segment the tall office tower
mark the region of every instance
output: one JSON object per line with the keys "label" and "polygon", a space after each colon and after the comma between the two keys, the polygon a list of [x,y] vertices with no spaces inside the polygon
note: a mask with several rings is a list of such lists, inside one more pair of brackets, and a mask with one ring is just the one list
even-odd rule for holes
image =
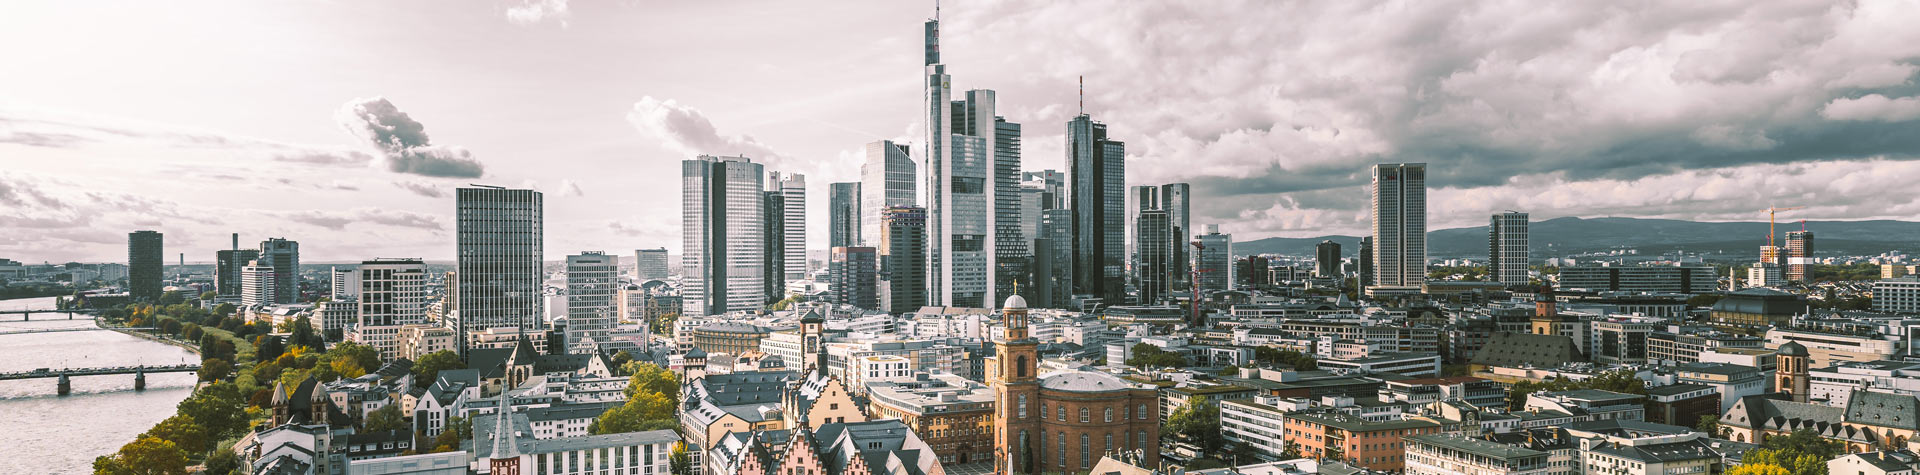
{"label": "tall office tower", "polygon": [[1372,167],[1371,234],[1373,238],[1375,275],[1378,286],[1405,289],[1422,287],[1426,277],[1426,198],[1425,177],[1426,165],[1422,163],[1403,163],[1399,164],[1380,164]]}
{"label": "tall office tower", "polygon": [[829,247],[837,247],[860,246],[860,231],[862,183],[858,182],[830,183],[829,210]]}
{"label": "tall office tower", "polygon": [[455,304],[446,321],[448,327],[454,330],[463,352],[469,333],[496,328],[516,328],[528,331],[544,329],[543,289],[544,213],[543,194],[534,190],[476,186],[458,188],[456,192],[457,240],[457,282],[448,283]]}
{"label": "tall office tower", "polygon": [[877,258],[876,249],[872,247],[852,247],[843,246],[832,248],[828,265],[828,277],[831,294],[830,303],[848,305],[863,309],[878,309],[878,301],[876,293],[877,273]]}
{"label": "tall office tower", "polygon": [[642,282],[649,280],[663,280],[669,278],[668,251],[664,247],[653,249],[636,249],[636,280]]}
{"label": "tall office tower", "polygon": [[[1143,303],[1150,304],[1164,300],[1167,293],[1187,290],[1187,259],[1190,240],[1187,225],[1189,214],[1187,194],[1189,189],[1185,182],[1153,186],[1134,186],[1127,207],[1132,209],[1134,220],[1133,249],[1136,284],[1142,291]],[[1160,213],[1152,218],[1156,227],[1150,232],[1141,229],[1150,212]],[[1146,285],[1152,285],[1154,293],[1148,294]]]}
{"label": "tall office tower", "polygon": [[238,234],[234,232],[230,249],[217,251],[216,256],[215,285],[217,295],[228,297],[234,297],[239,295],[241,291],[241,269],[247,266],[249,262],[259,258],[259,251],[255,249],[240,249],[238,243]]}
{"label": "tall office tower", "polygon": [[275,280],[276,290],[275,295],[276,303],[285,304],[298,303],[300,295],[299,283],[300,275],[299,243],[282,238],[271,238],[260,243],[260,259],[273,267],[276,273]]}
{"label": "tall office tower", "polygon": [[882,230],[881,215],[888,206],[918,206],[916,186],[916,163],[910,158],[908,146],[883,140],[866,144],[865,159],[861,167],[859,235],[858,241],[860,245],[873,246],[878,244]]}
{"label": "tall office tower", "polygon": [[1192,230],[1191,226],[1190,185],[1186,183],[1171,183],[1159,186],[1161,210],[1168,212],[1169,244],[1172,248],[1170,252],[1169,289],[1175,291],[1187,291],[1188,287],[1191,241]]}
{"label": "tall office tower", "polygon": [[348,338],[379,350],[384,358],[399,358],[399,334],[401,326],[427,323],[427,269],[422,259],[378,259],[363,261],[353,273],[357,275],[358,293],[356,324],[348,334]]}
{"label": "tall office tower", "polygon": [[128,234],[128,288],[131,299],[136,301],[149,300],[156,300],[162,295],[163,283],[164,252],[163,233],[143,229]]}
{"label": "tall office tower", "polygon": [[1087,114],[1081,114],[1067,124],[1067,155],[1070,196],[1068,206],[1073,211],[1073,271],[1076,294],[1088,294],[1110,304],[1122,302],[1124,296],[1125,246],[1125,218],[1124,143],[1108,140],[1106,125],[1093,121]]}
{"label": "tall office tower", "polygon": [[766,297],[766,217],[763,167],[744,157],[725,157],[701,156],[683,162],[683,314],[689,316],[720,315],[728,312],[760,309]]}
{"label": "tall office tower", "polygon": [[1075,277],[1072,271],[1074,262],[1073,247],[1073,215],[1071,209],[1063,208],[1043,210],[1041,237],[1045,239],[1050,247],[1048,256],[1051,260],[1046,278],[1035,277],[1036,281],[1042,282],[1049,287],[1046,301],[1035,300],[1034,305],[1044,308],[1065,308],[1073,293]]}
{"label": "tall office tower", "polygon": [[1230,290],[1235,279],[1234,272],[1235,263],[1231,247],[1231,234],[1220,234],[1218,224],[1209,224],[1204,227],[1204,233],[1195,238],[1201,245],[1195,249],[1194,267],[1198,273],[1199,287],[1202,291]]}
{"label": "tall office tower", "polygon": [[1340,267],[1342,259],[1342,252],[1339,243],[1329,240],[1325,240],[1316,246],[1316,262],[1315,275],[1319,277],[1336,277],[1340,275]]}
{"label": "tall office tower", "polygon": [[1002,216],[1018,212],[1019,143],[1020,127],[996,115],[994,90],[971,90],[960,100],[953,100],[950,79],[938,57],[938,19],[926,22],[926,77],[924,101],[928,139],[926,145],[929,253],[927,274],[930,303],[945,306],[985,307],[1012,286],[1012,280],[1024,271],[1025,243],[1017,242],[1019,216]]}
{"label": "tall office tower", "polygon": [[784,272],[781,284],[784,288],[785,281],[807,279],[806,236],[806,191],[804,174],[771,172],[767,184],[767,191],[778,191],[783,195],[782,206],[783,237],[782,241]]}
{"label": "tall office tower", "polygon": [[1169,228],[1169,213],[1160,209],[1142,209],[1135,219],[1135,237],[1137,257],[1134,268],[1141,304],[1152,305],[1166,300],[1170,291],[1171,263],[1170,251],[1172,247],[1168,240],[1171,235]]}
{"label": "tall office tower", "polygon": [[[1020,183],[1020,228],[1022,241],[1030,243],[1040,236],[1042,213],[1046,208],[1043,206],[1044,188],[1040,183],[1028,180]],[[1037,253],[1039,248],[1031,248]]]}
{"label": "tall office tower", "polygon": [[1801,230],[1786,232],[1786,255],[1785,278],[1791,281],[1808,282],[1808,270],[1813,261],[1812,255],[1814,251],[1814,232]]}
{"label": "tall office tower", "polygon": [[1528,267],[1530,262],[1529,217],[1527,213],[1510,211],[1491,216],[1489,230],[1489,264],[1490,280],[1509,286],[1525,285],[1529,283]]}
{"label": "tall office tower", "polygon": [[877,300],[881,310],[895,315],[915,311],[928,304],[926,264],[927,256],[927,216],[924,208],[907,205],[887,206],[880,216],[882,232],[878,240],[879,272],[877,279]]}
{"label": "tall office tower", "polygon": [[567,281],[567,314],[566,349],[569,354],[593,354],[597,344],[609,343],[608,333],[617,325],[618,296],[620,287],[617,256],[598,251],[588,251],[573,255],[568,255],[566,263]]}
{"label": "tall office tower", "polygon": [[358,297],[361,287],[360,273],[351,268],[336,267],[330,267],[330,286],[329,299],[334,300],[350,300]]}
{"label": "tall office tower", "polygon": [[[762,278],[762,288],[766,291],[763,300],[767,303],[772,303],[784,298],[788,272],[786,219],[785,192],[778,190],[763,191],[762,206],[765,226],[761,229],[763,247],[762,260],[765,269]],[[792,263],[796,266],[804,266],[800,263]]]}
{"label": "tall office tower", "polygon": [[261,260],[250,261],[241,271],[242,288],[239,295],[241,306],[249,307],[273,305],[277,302],[276,295],[278,288],[275,281],[278,274],[271,265]]}
{"label": "tall office tower", "polygon": [[1361,237],[1359,247],[1357,272],[1358,278],[1358,290],[1364,291],[1366,287],[1375,286],[1374,274],[1372,237],[1368,236]]}

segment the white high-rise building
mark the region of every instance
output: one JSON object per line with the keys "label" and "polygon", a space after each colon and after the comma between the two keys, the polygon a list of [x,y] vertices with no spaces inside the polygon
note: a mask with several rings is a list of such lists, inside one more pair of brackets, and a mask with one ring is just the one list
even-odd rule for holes
{"label": "white high-rise building", "polygon": [[242,306],[249,307],[275,304],[277,292],[276,277],[275,269],[267,263],[257,260],[248,262],[240,271],[241,287],[240,301]]}
{"label": "white high-rise building", "polygon": [[275,269],[275,303],[284,304],[298,303],[300,295],[299,283],[300,277],[300,255],[298,242],[281,238],[272,238],[261,242],[259,259],[262,263]]}
{"label": "white high-rise building", "polygon": [[783,196],[783,247],[782,251],[784,264],[783,276],[786,281],[801,280],[807,277],[806,241],[806,188],[804,175],[795,173],[770,172],[767,184],[767,191],[779,191]]}
{"label": "white high-rise building", "polygon": [[763,197],[765,173],[762,166],[745,157],[703,156],[683,161],[683,316],[715,315],[761,308],[767,295],[764,280],[766,276]]}
{"label": "white high-rise building", "polygon": [[859,246],[875,246],[879,241],[882,229],[881,214],[888,206],[918,206],[916,184],[916,163],[910,158],[907,146],[883,140],[866,144],[865,159],[861,167],[860,226]]}
{"label": "white high-rise building", "polygon": [[928,138],[925,150],[928,224],[928,287],[931,306],[989,307],[1011,288],[1015,278],[1024,274],[1028,243],[1019,242],[1020,126],[996,115],[994,90],[970,90],[962,100],[954,100],[951,81],[938,57],[938,19],[926,23],[926,86],[924,100]]}
{"label": "white high-rise building", "polygon": [[1426,276],[1426,196],[1425,179],[1426,163],[1405,163],[1401,164],[1380,164],[1372,167],[1371,226],[1374,278],[1378,286],[1398,290],[1412,290],[1423,286]]}
{"label": "white high-rise building", "polygon": [[355,269],[331,267],[331,286],[330,299],[335,300],[345,300],[357,298],[360,287],[360,275]]}
{"label": "white high-rise building", "polygon": [[1527,213],[1508,211],[1504,213],[1492,215],[1489,228],[1489,239],[1490,243],[1488,271],[1492,274],[1489,279],[1509,286],[1524,285],[1529,283],[1528,267],[1530,262],[1529,231],[1529,219]]}
{"label": "white high-rise building", "polygon": [[455,330],[464,350],[469,334],[495,328],[516,328],[533,332],[545,328],[543,302],[543,194],[534,190],[476,186],[456,189],[457,243],[457,281],[449,283],[455,304],[446,321],[448,327]]}
{"label": "white high-rise building", "polygon": [[607,334],[617,325],[618,296],[620,287],[617,256],[597,251],[589,251],[567,257],[566,265],[567,279],[567,310],[566,346],[569,353],[578,354],[590,354],[594,349],[594,345],[608,342]]}
{"label": "white high-rise building", "polygon": [[355,325],[347,332],[347,338],[379,350],[385,359],[400,357],[398,336],[402,326],[426,323],[427,273],[425,263],[419,259],[376,259],[362,262],[356,272],[359,298]]}
{"label": "white high-rise building", "polygon": [[1234,270],[1235,264],[1232,249],[1232,235],[1220,233],[1218,224],[1209,224],[1204,226],[1204,232],[1194,238],[1201,245],[1193,252],[1195,268],[1199,273],[1199,288],[1204,291],[1231,290],[1235,281]]}

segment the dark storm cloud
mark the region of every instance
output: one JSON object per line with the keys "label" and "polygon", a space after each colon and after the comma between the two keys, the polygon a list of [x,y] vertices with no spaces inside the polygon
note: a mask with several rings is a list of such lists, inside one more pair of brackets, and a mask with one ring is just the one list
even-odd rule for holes
{"label": "dark storm cloud", "polygon": [[463,148],[432,145],[423,125],[382,97],[350,100],[336,115],[336,119],[343,128],[381,152],[390,171],[424,176],[473,178],[483,176],[484,166]]}

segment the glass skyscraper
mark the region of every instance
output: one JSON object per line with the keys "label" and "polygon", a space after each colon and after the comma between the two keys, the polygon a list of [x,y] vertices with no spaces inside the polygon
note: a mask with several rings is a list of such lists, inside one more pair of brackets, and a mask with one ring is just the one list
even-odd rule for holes
{"label": "glass skyscraper", "polygon": [[464,347],[470,332],[511,327],[532,331],[544,328],[542,267],[543,245],[543,194],[535,190],[477,186],[456,189],[457,255],[454,309],[446,322]]}

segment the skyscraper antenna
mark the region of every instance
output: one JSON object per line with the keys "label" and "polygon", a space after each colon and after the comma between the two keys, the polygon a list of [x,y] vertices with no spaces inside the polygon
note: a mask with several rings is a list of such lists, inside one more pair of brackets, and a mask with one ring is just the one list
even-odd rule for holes
{"label": "skyscraper antenna", "polygon": [[1084,75],[1079,76],[1079,111],[1080,115],[1084,115]]}

